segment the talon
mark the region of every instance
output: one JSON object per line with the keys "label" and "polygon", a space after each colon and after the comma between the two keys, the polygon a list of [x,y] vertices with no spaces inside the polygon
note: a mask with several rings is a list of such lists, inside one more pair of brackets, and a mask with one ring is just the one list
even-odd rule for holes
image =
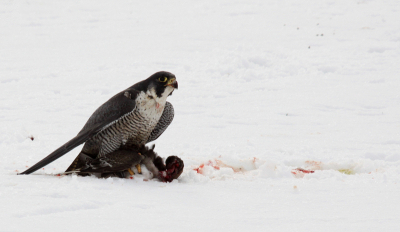
{"label": "talon", "polygon": [[134,173],[129,167],[128,171],[130,174],[131,175],[132,175],[133,177]]}
{"label": "talon", "polygon": [[[141,172],[141,168],[140,164],[137,164],[136,167],[138,171],[139,174],[143,173]],[[140,153],[139,152],[139,154],[140,154]]]}

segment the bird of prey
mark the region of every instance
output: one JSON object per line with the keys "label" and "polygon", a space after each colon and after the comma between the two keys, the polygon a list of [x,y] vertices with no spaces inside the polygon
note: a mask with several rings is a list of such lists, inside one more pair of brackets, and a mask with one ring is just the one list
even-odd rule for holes
{"label": "bird of prey", "polygon": [[[117,94],[103,104],[93,113],[77,136],[76,136],[36,164],[20,174],[30,174],[59,158],[79,145],[85,143],[82,150],[66,171],[69,172],[86,168],[89,163],[93,164],[97,162],[102,165],[115,165],[111,170],[105,170],[102,172],[112,172],[125,171],[129,165],[142,162],[139,151],[145,144],[155,140],[163,133],[173,120],[174,114],[173,105],[166,100],[178,86],[175,75],[169,72],[162,71],[154,74],[148,78],[135,84],[127,89]],[[137,149],[124,149],[133,147]]]}

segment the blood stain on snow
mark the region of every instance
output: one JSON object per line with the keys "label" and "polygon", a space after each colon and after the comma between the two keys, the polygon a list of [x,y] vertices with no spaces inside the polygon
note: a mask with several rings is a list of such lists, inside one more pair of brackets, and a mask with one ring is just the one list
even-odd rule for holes
{"label": "blood stain on snow", "polygon": [[202,164],[198,167],[193,169],[195,171],[200,174],[202,174],[202,169],[204,168],[204,164]]}
{"label": "blood stain on snow", "polygon": [[303,173],[310,174],[308,173],[313,173],[316,171],[310,170],[306,170],[301,168],[297,168],[296,170],[301,172]]}
{"label": "blood stain on snow", "polygon": [[206,166],[210,166],[217,170],[220,170],[220,166],[219,166],[217,161],[217,165],[215,164],[210,160],[206,163],[202,163],[204,164],[199,165],[199,167],[192,169],[195,171],[200,174],[203,174],[203,168]]}
{"label": "blood stain on snow", "polygon": [[[235,173],[242,173],[248,170],[240,166],[234,166],[226,164],[220,160],[219,159],[215,159],[213,160],[209,160],[208,162],[204,163],[193,169],[195,171],[200,174],[203,174],[203,169],[205,166],[209,166],[214,168],[216,170],[220,170],[222,166],[223,167],[232,169]],[[254,156],[251,160],[251,161],[254,165],[259,159],[255,157]],[[255,167],[254,167],[255,169],[257,168]]]}
{"label": "blood stain on snow", "polygon": [[297,169],[294,169],[290,172],[295,175],[295,177],[299,178],[303,178],[305,175],[306,174],[310,174],[316,172],[312,170],[308,170],[300,168],[295,168]]}

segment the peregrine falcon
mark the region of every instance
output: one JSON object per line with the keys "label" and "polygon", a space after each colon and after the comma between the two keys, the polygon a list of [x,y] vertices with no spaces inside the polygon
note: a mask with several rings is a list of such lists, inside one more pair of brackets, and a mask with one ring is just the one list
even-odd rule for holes
{"label": "peregrine falcon", "polygon": [[[66,171],[69,172],[87,167],[88,161],[93,164],[101,160],[106,161],[114,160],[113,164],[122,163],[119,167],[112,169],[113,172],[126,171],[129,165],[142,161],[138,154],[141,147],[150,142],[155,140],[163,133],[173,120],[174,114],[173,105],[166,100],[178,86],[175,75],[169,72],[161,71],[117,94],[102,105],[93,113],[77,136],[76,136],[39,162],[20,174],[30,174],[59,158],[81,144],[85,143],[82,150]],[[137,148],[127,152],[125,147],[132,148]]]}

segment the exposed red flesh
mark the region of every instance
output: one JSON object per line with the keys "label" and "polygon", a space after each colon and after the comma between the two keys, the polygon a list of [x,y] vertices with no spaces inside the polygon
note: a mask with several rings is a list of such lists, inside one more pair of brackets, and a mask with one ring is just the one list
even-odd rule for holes
{"label": "exposed red flesh", "polygon": [[159,174],[159,178],[164,182],[172,182],[173,178],[172,175],[179,166],[180,166],[177,160],[175,160],[171,165],[167,165],[171,167],[164,171],[160,171]]}

